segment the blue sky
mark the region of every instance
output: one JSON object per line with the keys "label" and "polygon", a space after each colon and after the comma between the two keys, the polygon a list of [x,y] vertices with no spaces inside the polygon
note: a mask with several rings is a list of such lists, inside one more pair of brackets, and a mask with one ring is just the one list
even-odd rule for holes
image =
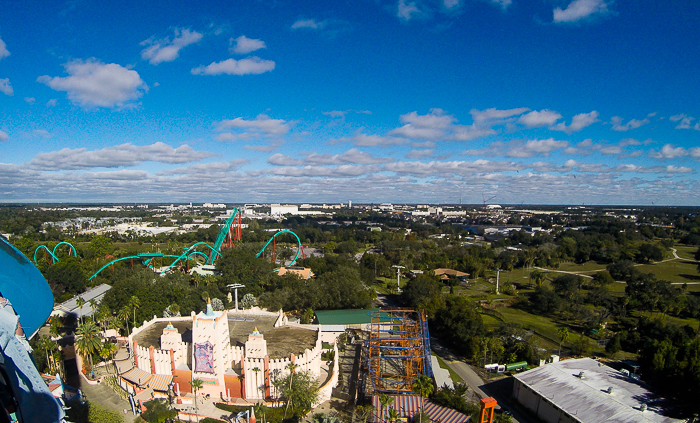
{"label": "blue sky", "polygon": [[57,2],[8,0],[0,10],[0,202],[35,201],[92,202],[330,202],[459,203],[481,203],[484,196],[505,204],[613,204],[698,205],[700,201],[700,31],[700,3],[695,1],[531,0],[474,0],[236,1],[102,2],[87,0]]}

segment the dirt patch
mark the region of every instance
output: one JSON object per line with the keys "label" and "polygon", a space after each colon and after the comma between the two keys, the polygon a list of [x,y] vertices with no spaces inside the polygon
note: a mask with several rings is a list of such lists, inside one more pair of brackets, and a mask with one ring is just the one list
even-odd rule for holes
{"label": "dirt patch", "polygon": [[[264,317],[256,316],[255,319],[229,319],[229,333],[231,345],[243,347],[249,335],[257,328],[267,341],[268,355],[272,358],[280,358],[289,357],[292,353],[298,356],[306,350],[315,347],[318,332],[310,330],[286,327],[274,328],[275,317]],[[133,338],[141,346],[147,348],[152,347],[160,349],[160,337],[168,322],[159,322],[152,325]],[[183,342],[192,343],[192,320],[171,322],[173,326],[183,335]]]}

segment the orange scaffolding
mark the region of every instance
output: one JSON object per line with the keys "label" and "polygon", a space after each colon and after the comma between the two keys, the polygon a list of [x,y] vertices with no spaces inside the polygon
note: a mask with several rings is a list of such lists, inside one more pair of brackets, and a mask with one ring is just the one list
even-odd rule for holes
{"label": "orange scaffolding", "polygon": [[432,371],[430,363],[430,348],[427,322],[421,312],[411,309],[384,309],[371,313],[370,336],[368,341],[367,364],[372,390],[379,393],[408,393],[413,392],[412,385],[418,375],[426,374],[432,377]]}

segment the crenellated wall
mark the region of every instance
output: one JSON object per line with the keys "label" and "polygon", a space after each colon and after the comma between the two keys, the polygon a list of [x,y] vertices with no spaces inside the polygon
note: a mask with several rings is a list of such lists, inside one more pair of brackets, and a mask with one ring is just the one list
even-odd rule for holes
{"label": "crenellated wall", "polygon": [[134,350],[137,367],[147,372],[151,372],[151,367],[150,354],[149,349],[141,346],[137,344],[135,351]]}
{"label": "crenellated wall", "polygon": [[153,350],[153,361],[155,365],[155,374],[172,375],[172,370],[171,359],[169,350]]}

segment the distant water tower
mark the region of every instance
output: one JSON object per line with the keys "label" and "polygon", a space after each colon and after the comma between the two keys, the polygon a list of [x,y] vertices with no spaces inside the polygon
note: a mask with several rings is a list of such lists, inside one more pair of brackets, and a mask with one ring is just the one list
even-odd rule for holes
{"label": "distant water tower", "polygon": [[348,202],[348,208],[350,208],[351,210],[352,206],[352,202],[350,199]]}

